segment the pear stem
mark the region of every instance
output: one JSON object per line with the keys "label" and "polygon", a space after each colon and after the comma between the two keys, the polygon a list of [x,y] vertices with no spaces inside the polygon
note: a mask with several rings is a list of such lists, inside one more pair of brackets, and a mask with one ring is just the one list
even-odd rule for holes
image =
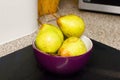
{"label": "pear stem", "polygon": [[[54,16],[57,20],[59,17],[53,13],[51,13],[53,17]],[[61,16],[60,11],[59,13],[60,9],[57,5],[57,8],[59,16]]]}
{"label": "pear stem", "polygon": [[43,24],[41,20],[39,18],[38,20],[38,24],[42,25]]}
{"label": "pear stem", "polygon": [[54,14],[51,15],[54,16],[57,20],[59,17]]}
{"label": "pear stem", "polygon": [[61,8],[57,7],[59,16],[61,17],[61,14],[60,9]]}

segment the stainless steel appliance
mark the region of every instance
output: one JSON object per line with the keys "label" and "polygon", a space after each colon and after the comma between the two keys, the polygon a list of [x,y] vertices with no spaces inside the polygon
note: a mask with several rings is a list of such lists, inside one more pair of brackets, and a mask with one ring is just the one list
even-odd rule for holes
{"label": "stainless steel appliance", "polygon": [[87,10],[96,11],[104,12],[111,13],[120,14],[120,0],[79,0],[78,6],[79,4],[79,9]]}

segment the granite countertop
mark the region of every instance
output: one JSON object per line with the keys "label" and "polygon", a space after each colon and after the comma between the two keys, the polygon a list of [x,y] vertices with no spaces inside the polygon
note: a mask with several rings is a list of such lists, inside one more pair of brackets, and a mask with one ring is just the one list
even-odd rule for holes
{"label": "granite countertop", "polygon": [[[105,44],[114,48],[120,50],[120,30],[119,32],[120,28],[120,16],[118,15],[112,14],[98,13],[86,11],[81,11],[83,10],[78,9],[77,3],[72,0],[61,0],[59,7],[59,11],[56,13],[62,15],[71,14],[75,14],[82,17],[84,20],[86,24],[86,29],[84,35],[85,35],[95,40]],[[32,44],[32,43],[35,38],[37,31],[35,31],[35,32],[31,34],[18,39],[4,44],[2,45],[0,45],[0,55],[1,57],[6,55],[23,48]],[[44,20],[48,21],[53,24],[56,24],[54,19],[53,16],[49,15],[47,15],[42,19],[46,19]]]}

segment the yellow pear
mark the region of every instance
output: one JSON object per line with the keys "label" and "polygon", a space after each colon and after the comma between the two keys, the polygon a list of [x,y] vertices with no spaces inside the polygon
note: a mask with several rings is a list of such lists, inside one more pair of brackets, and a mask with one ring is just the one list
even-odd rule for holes
{"label": "yellow pear", "polygon": [[57,23],[65,36],[68,37],[73,37],[71,36],[80,37],[82,35],[85,29],[85,24],[82,18],[78,16],[73,14],[68,14],[70,15],[65,15],[60,17],[57,19]]}
{"label": "yellow pear", "polygon": [[80,38],[76,37],[70,37],[66,39],[63,43],[61,47],[59,48],[58,53],[59,55],[65,57],[76,56],[84,54],[87,50],[87,49],[84,43]]}
{"label": "yellow pear", "polygon": [[57,52],[57,51],[61,45],[64,39],[62,32],[61,33],[60,29],[53,25],[47,24],[43,24],[40,28],[40,29],[36,37],[35,43],[37,48],[42,51],[48,53],[52,54]]}
{"label": "yellow pear", "polygon": [[58,34],[61,39],[62,42],[64,39],[64,37],[62,31],[59,29],[60,28],[51,24],[45,24],[47,23],[43,24],[42,24],[40,28],[40,30],[38,34],[43,32],[46,31],[50,31],[50,30],[54,31]]}

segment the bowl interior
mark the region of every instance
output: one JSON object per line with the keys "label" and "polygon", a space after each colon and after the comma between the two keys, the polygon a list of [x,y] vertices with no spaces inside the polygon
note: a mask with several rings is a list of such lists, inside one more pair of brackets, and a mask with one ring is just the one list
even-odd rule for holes
{"label": "bowl interior", "polygon": [[81,36],[82,41],[84,42],[88,52],[89,51],[92,49],[93,45],[93,44],[90,38],[87,37],[83,35],[84,36]]}

